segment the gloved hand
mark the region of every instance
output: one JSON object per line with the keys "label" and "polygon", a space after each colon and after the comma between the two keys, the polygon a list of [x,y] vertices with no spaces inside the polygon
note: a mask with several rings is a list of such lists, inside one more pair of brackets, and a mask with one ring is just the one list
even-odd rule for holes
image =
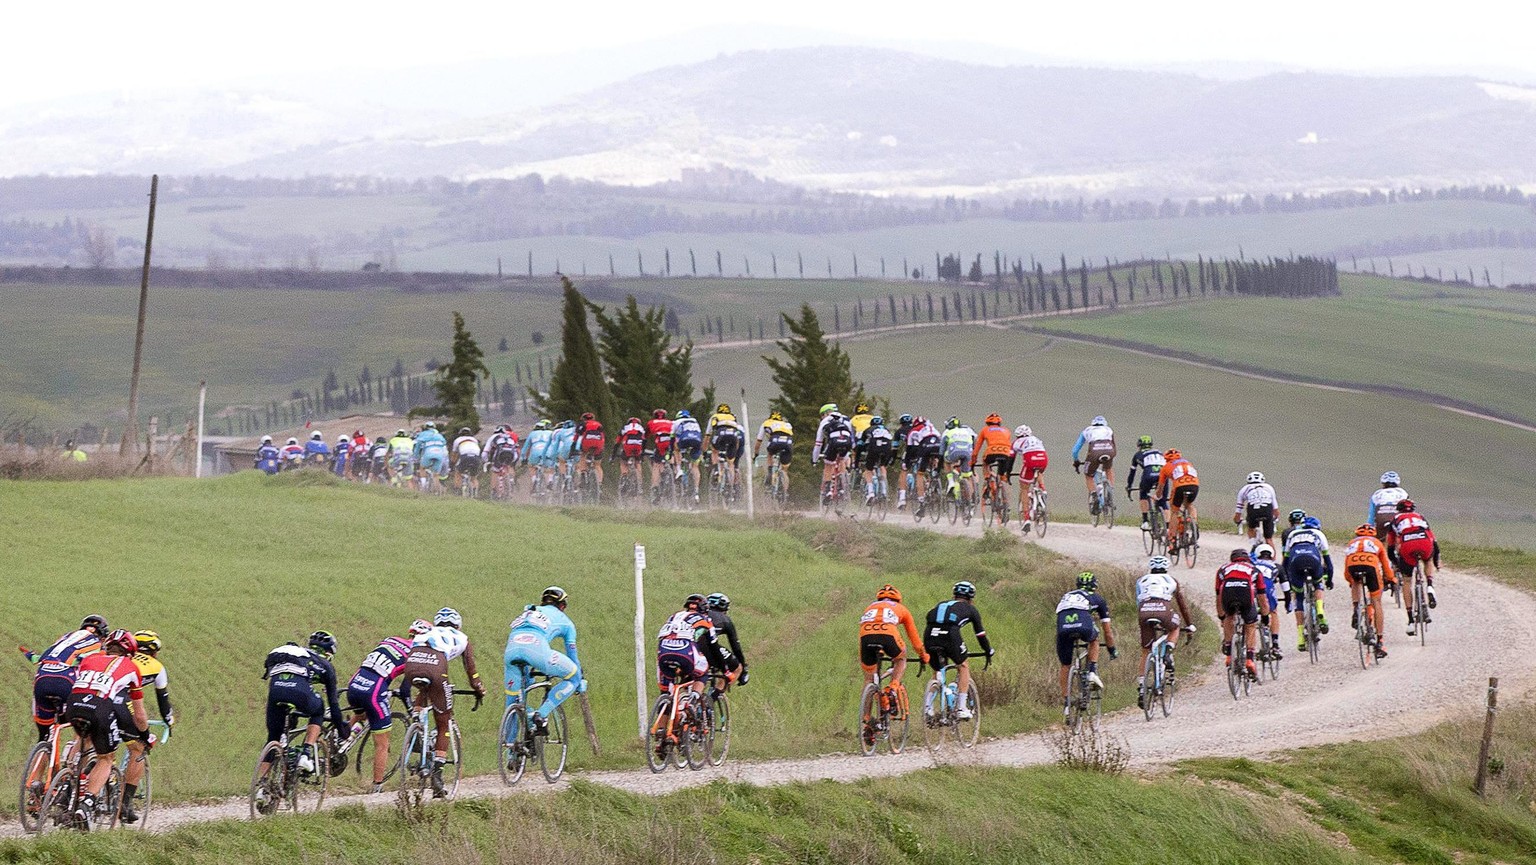
{"label": "gloved hand", "polygon": [[746,665],[744,663],[741,668],[741,672],[736,684],[739,686],[744,686],[748,684],[749,680],[749,671]]}
{"label": "gloved hand", "polygon": [[1234,513],[1232,520],[1234,525],[1239,525],[1241,521],[1241,517],[1239,513]]}
{"label": "gloved hand", "polygon": [[1192,635],[1196,633],[1196,626],[1192,624],[1186,625],[1181,629],[1184,633]]}
{"label": "gloved hand", "polygon": [[1325,578],[1324,584],[1326,589],[1330,590],[1334,590],[1334,581],[1332,575]]}
{"label": "gloved hand", "polygon": [[1108,646],[1108,652],[1111,660],[1117,659],[1119,655],[1118,649],[1114,646]]}
{"label": "gloved hand", "polygon": [[474,696],[474,703],[471,710],[472,712],[478,710],[482,704],[485,694],[484,689],[480,690],[476,690]]}
{"label": "gloved hand", "polygon": [[1080,473],[1080,469],[1083,463],[1079,460],[1073,460],[1074,473]]}

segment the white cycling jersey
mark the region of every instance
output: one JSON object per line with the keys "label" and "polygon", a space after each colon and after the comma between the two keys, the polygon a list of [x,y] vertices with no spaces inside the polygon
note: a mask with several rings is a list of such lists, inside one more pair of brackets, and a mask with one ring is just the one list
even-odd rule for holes
{"label": "white cycling jersey", "polygon": [[1277,498],[1273,486],[1267,483],[1247,483],[1238,491],[1236,499],[1236,509],[1241,510],[1249,506],[1260,507],[1277,505]]}
{"label": "white cycling jersey", "polygon": [[1026,453],[1045,450],[1043,443],[1038,437],[1032,435],[1025,437],[1018,437],[1013,440],[1012,447],[1014,453],[1021,455]]}
{"label": "white cycling jersey", "polygon": [[424,633],[416,636],[412,642],[412,646],[426,646],[441,652],[445,655],[446,659],[451,661],[463,654],[469,644],[469,639],[463,632],[450,626],[438,625]]}
{"label": "white cycling jersey", "polygon": [[1373,520],[1382,520],[1384,515],[1388,517],[1396,514],[1396,504],[1400,501],[1409,497],[1408,491],[1399,486],[1397,487],[1384,487],[1373,492],[1370,498],[1370,515]]}
{"label": "white cycling jersey", "polygon": [[1174,599],[1179,587],[1177,580],[1165,573],[1148,573],[1138,579],[1135,585],[1136,600],[1138,605],[1149,600],[1170,601]]}
{"label": "white cycling jersey", "polygon": [[459,456],[480,456],[482,449],[480,443],[474,436],[461,436],[456,438],[453,444],[453,450]]}

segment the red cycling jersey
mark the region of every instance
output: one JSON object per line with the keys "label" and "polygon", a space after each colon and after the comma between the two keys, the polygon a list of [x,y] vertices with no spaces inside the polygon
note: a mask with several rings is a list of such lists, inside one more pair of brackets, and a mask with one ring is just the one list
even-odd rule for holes
{"label": "red cycling jersey", "polygon": [[621,454],[627,458],[637,458],[643,454],[646,431],[645,427],[638,423],[627,423],[619,432],[619,441]]}
{"label": "red cycling jersey", "polygon": [[673,434],[673,420],[664,419],[652,419],[647,425],[647,432],[653,442],[655,453],[659,456],[666,456],[672,444]]}
{"label": "red cycling jersey", "polygon": [[124,692],[132,700],[142,699],[142,677],[138,667],[131,656],[108,654],[103,652],[88,656],[82,660],[76,674],[72,692],[75,696],[92,695],[116,702],[121,702]]}
{"label": "red cycling jersey", "polygon": [[1215,595],[1221,599],[1224,589],[1239,588],[1245,587],[1250,594],[1256,596],[1262,585],[1262,575],[1248,561],[1237,561],[1226,564],[1217,570],[1215,584]]}
{"label": "red cycling jersey", "polygon": [[576,437],[583,452],[599,452],[604,448],[606,440],[602,425],[594,420],[582,422],[577,428]]}

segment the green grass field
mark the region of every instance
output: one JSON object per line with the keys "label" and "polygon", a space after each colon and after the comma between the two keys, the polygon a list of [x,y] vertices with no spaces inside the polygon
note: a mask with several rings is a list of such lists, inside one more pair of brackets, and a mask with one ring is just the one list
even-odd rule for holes
{"label": "green grass field", "polygon": [[[1528,386],[1536,366],[1536,295],[1502,290],[1418,283],[1365,276],[1342,277],[1342,297],[1299,302],[1277,299],[1222,299],[1121,313],[1046,320],[1034,326],[1043,331],[1108,337],[1193,354],[1217,362],[1233,362],[1283,375],[1294,375],[1321,380],[1412,389],[1477,405],[1536,424],[1536,393]],[[1377,423],[1390,426],[1395,419],[1387,415]]]}
{"label": "green grass field", "polygon": [[[919,617],[961,577],[975,581],[1000,658],[983,680],[988,735],[1003,735],[1037,727],[1059,717],[1051,682],[1055,602],[1077,570],[1043,550],[1002,536],[982,542],[895,529],[876,531],[789,519],[777,528],[726,518],[696,520],[664,515],[623,520],[605,512],[565,514],[335,485],[327,475],[267,477],[248,472],[214,481],[0,482],[0,511],[14,596],[29,598],[29,614],[0,624],[0,645],[42,647],[94,611],[121,625],[159,630],[181,720],[173,741],[157,753],[157,794],[182,799],[241,792],[263,735],[261,661],[269,649],[323,626],[342,641],[337,666],[345,679],[378,639],[447,604],[461,610],[494,698],[480,713],[459,710],[471,772],[493,772],[501,654],[508,622],[550,582],[568,588],[604,755],[596,761],[582,744],[573,749],[574,768],[643,766],[634,725],[632,543],[647,544],[646,641],[689,592],[726,590],[753,669],[751,684],[737,693],[742,733],[731,743],[733,759],[760,759],[852,750],[860,680],[855,655],[857,617],[882,582],[896,582]],[[15,654],[0,669],[0,764],[19,765],[34,736],[29,714],[30,668]],[[1110,701],[1121,706],[1134,699],[1133,670],[1112,671]],[[1128,574],[1105,580],[1112,599],[1130,605]]]}

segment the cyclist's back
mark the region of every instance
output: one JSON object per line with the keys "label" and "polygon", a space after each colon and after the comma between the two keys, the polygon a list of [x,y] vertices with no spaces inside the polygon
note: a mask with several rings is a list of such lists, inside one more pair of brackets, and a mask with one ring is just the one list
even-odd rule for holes
{"label": "cyclist's back", "polygon": [[[566,592],[557,585],[544,589],[539,603],[525,606],[522,612],[511,624],[504,656],[507,707],[520,698],[527,685],[524,670],[549,676],[554,683],[544,703],[540,706],[534,724],[540,727],[551,713],[573,693],[586,687],[579,660],[575,625],[565,612],[568,601]],[[564,651],[556,651],[551,645],[558,639]]]}
{"label": "cyclist's back", "polygon": [[[85,658],[103,651],[103,638],[106,622],[94,616],[86,619],[81,628],[63,635],[42,652],[29,655],[29,659],[36,663],[33,687],[33,716],[38,732],[39,741],[43,740],[52,724],[61,718],[72,690],[78,668]],[[93,620],[100,620],[100,626],[94,626]]]}

